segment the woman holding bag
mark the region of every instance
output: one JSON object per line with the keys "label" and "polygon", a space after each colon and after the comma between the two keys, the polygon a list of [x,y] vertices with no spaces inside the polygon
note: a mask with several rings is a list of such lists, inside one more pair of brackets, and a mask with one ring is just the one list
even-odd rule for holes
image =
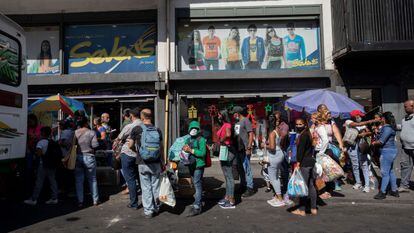
{"label": "woman holding bag", "polygon": [[[226,193],[224,198],[218,203],[221,208],[226,209],[235,209],[234,186],[235,188],[233,173],[233,168],[232,164],[235,157],[232,151],[231,142],[231,135],[232,137],[231,131],[232,127],[230,123],[230,118],[227,110],[221,110],[218,115],[218,121],[221,127],[217,132],[217,136],[220,141],[220,160],[221,166],[226,183]],[[223,149],[221,148],[226,146],[227,150]],[[222,154],[227,153],[227,156]]]}
{"label": "woman holding bag", "polygon": [[89,184],[89,188],[92,194],[93,202],[94,206],[98,205],[99,200],[97,180],[96,177],[96,162],[94,154],[94,150],[99,146],[97,139],[96,133],[88,128],[88,120],[86,116],[82,116],[78,123],[78,125],[80,128],[75,131],[75,135],[77,143],[77,155],[75,171],[76,191],[77,196],[78,200],[78,206],[83,208],[84,196],[84,179],[86,174],[86,176]]}
{"label": "woman holding bag", "polygon": [[297,169],[299,169],[308,188],[308,197],[301,197],[297,209],[290,213],[301,216],[306,216],[305,207],[310,200],[311,212],[313,215],[317,215],[317,205],[316,207],[317,199],[317,193],[314,185],[315,181],[313,175],[313,171],[315,163],[315,159],[313,155],[312,137],[306,122],[304,119],[298,118],[295,123],[296,131],[298,135],[296,142],[297,146]]}

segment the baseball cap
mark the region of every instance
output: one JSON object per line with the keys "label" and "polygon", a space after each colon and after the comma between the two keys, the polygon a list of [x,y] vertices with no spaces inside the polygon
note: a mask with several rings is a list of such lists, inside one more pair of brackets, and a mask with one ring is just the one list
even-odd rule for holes
{"label": "baseball cap", "polygon": [[351,117],[355,117],[358,116],[363,117],[366,115],[361,111],[356,109],[356,110],[351,111],[350,114]]}
{"label": "baseball cap", "polygon": [[240,106],[234,106],[231,111],[231,114],[238,113],[242,113],[243,112],[243,108]]}

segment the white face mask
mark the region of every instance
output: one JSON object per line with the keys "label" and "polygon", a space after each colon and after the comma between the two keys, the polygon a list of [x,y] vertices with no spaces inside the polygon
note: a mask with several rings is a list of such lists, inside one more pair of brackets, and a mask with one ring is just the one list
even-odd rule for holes
{"label": "white face mask", "polygon": [[356,122],[361,122],[362,120],[362,118],[361,117],[357,117],[356,120]]}
{"label": "white face mask", "polygon": [[198,130],[196,129],[191,129],[189,133],[191,137],[192,136],[196,136],[198,134]]}

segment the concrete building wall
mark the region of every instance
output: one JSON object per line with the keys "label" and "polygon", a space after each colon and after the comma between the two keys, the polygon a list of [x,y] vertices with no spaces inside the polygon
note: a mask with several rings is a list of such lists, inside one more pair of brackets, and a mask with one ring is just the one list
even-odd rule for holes
{"label": "concrete building wall", "polygon": [[156,9],[158,1],[142,0],[68,0],[0,0],[0,11],[4,14],[39,14],[62,13],[89,12],[121,11],[141,10],[150,9]]}

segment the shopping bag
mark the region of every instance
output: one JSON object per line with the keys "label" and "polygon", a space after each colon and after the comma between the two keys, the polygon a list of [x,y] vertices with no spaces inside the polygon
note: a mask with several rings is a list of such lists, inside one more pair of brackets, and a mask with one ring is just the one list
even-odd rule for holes
{"label": "shopping bag", "polygon": [[77,151],[76,136],[74,136],[72,140],[72,145],[68,152],[62,160],[63,165],[66,169],[73,170],[75,169],[77,153]]}
{"label": "shopping bag", "polygon": [[169,149],[168,153],[169,157],[168,159],[171,161],[180,161],[180,154],[184,145],[186,144],[186,142],[190,136],[191,135],[185,135],[185,136],[177,138]]}
{"label": "shopping bag", "polygon": [[335,144],[330,143],[329,142],[328,147],[337,158],[340,158],[341,152],[342,152],[340,148],[335,145]]}
{"label": "shopping bag", "polygon": [[228,161],[228,153],[229,155],[228,147],[226,146],[222,146],[224,145],[220,146],[219,159],[221,161]]}
{"label": "shopping bag", "polygon": [[308,188],[299,169],[297,169],[299,168],[295,169],[288,183],[288,195],[291,197],[303,197],[308,196]]}
{"label": "shopping bag", "polygon": [[160,202],[162,202],[172,207],[175,207],[176,203],[176,201],[173,189],[167,174],[168,173],[164,172],[161,175],[161,181],[160,185],[159,198]]}
{"label": "shopping bag", "polygon": [[325,181],[327,182],[332,181],[344,175],[344,171],[343,170],[338,163],[337,163],[331,158],[327,155],[325,154],[318,154],[316,157],[316,161],[321,167],[322,165],[323,173],[326,176]]}

